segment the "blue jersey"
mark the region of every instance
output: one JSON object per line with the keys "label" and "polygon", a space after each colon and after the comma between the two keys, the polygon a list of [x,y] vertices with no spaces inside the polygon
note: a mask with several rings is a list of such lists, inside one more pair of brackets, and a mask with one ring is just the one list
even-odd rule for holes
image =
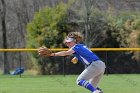
{"label": "blue jersey", "polygon": [[87,48],[88,47],[83,44],[77,44],[73,47],[71,48],[75,51],[74,56],[80,61],[86,65],[88,65],[97,60],[99,60],[99,56],[98,58],[92,51]]}

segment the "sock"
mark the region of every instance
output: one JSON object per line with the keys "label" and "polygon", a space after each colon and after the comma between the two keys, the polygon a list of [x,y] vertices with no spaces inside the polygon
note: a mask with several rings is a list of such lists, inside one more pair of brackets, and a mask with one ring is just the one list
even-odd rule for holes
{"label": "sock", "polygon": [[96,90],[96,88],[95,88],[87,81],[83,79],[78,81],[78,85],[82,86],[91,91],[92,92]]}

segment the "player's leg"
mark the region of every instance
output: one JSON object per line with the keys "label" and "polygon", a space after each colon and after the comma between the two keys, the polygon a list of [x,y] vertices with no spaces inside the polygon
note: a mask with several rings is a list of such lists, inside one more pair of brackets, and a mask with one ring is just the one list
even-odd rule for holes
{"label": "player's leg", "polygon": [[97,88],[98,86],[98,84],[102,78],[104,74],[104,71],[100,73],[96,76],[93,76],[89,81],[91,84]]}
{"label": "player's leg", "polygon": [[[95,77],[91,79],[90,80],[89,82],[94,86],[95,86],[96,89],[102,91],[100,88],[98,88],[98,84],[103,76],[104,73],[101,73]],[[104,92],[102,92],[102,93],[103,93]]]}
{"label": "player's leg", "polygon": [[[105,64],[103,62],[99,61],[98,63],[99,64],[95,66],[100,66],[101,67],[100,72],[97,76],[93,76],[92,79],[91,78],[89,82],[94,86],[96,86],[94,87],[101,91],[102,90],[96,87],[98,87],[98,83],[99,83],[104,74],[105,68]],[[102,93],[103,93],[103,92],[102,91]]]}
{"label": "player's leg", "polygon": [[99,63],[95,62],[93,63],[86,68],[79,76],[77,79],[77,84],[84,87],[93,92],[94,91],[96,90],[96,87],[92,85],[89,81],[91,79],[94,77],[95,77],[99,74],[101,73],[102,67],[101,69],[102,65],[101,67],[97,65],[101,65]]}
{"label": "player's leg", "polygon": [[79,85],[86,88],[87,89],[93,92],[94,91],[97,89],[91,84],[90,84],[88,80],[91,78],[92,78],[92,74],[90,73],[92,73],[89,67],[87,67],[79,76],[77,79],[77,81],[76,81],[78,85]]}
{"label": "player's leg", "polygon": [[95,62],[93,63],[89,66],[81,73],[77,79],[77,84],[84,87],[93,92],[96,90],[96,87],[89,82],[87,81],[94,78],[93,77],[99,76],[98,75],[102,72],[104,72],[105,66],[103,62],[103,64],[100,62]]}

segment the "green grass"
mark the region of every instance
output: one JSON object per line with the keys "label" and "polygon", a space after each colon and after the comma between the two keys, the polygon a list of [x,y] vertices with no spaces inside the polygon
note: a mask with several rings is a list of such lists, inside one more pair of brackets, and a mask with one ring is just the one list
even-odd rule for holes
{"label": "green grass", "polygon": [[[62,75],[54,75],[46,76],[48,75],[42,76],[36,76],[22,75],[21,79],[19,76],[18,76],[0,75],[0,93],[92,93],[84,88],[77,85],[76,85],[75,81],[76,82],[77,75],[66,75],[65,77]],[[140,75],[138,74],[124,74],[122,75],[104,75],[103,79],[102,80],[99,85],[102,89],[103,89],[104,93],[140,93]]]}

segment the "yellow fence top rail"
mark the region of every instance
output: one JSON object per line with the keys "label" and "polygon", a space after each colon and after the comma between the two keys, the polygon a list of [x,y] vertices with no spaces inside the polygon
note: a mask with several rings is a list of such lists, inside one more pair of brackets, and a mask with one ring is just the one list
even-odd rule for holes
{"label": "yellow fence top rail", "polygon": [[[140,48],[89,48],[93,51],[140,51]],[[27,49],[23,48],[24,49],[20,48],[22,49],[16,48],[12,49],[0,49],[0,52],[36,52],[39,50],[37,49],[29,49],[25,48]],[[69,49],[67,48],[52,48],[49,50],[56,51],[65,51]]]}

